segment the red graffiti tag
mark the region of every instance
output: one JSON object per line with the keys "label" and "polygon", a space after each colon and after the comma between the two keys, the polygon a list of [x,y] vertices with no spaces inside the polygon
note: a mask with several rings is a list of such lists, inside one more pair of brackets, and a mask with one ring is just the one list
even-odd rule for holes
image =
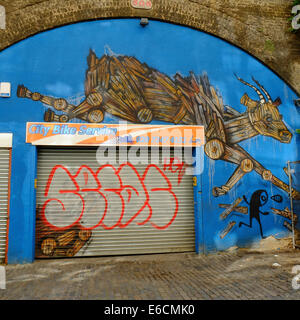
{"label": "red graffiti tag", "polygon": [[168,170],[173,173],[178,173],[178,186],[181,182],[182,178],[184,175],[187,165],[178,158],[176,157],[175,157],[168,159],[164,159],[164,171]]}
{"label": "red graffiti tag", "polygon": [[[175,221],[178,211],[178,200],[172,189],[172,185],[169,179],[163,171],[156,164],[149,164],[141,176],[135,167],[130,162],[122,164],[117,170],[113,165],[106,164],[100,167],[95,171],[88,166],[82,165],[73,176],[65,166],[57,165],[51,171],[45,189],[44,195],[47,199],[44,203],[41,210],[41,218],[44,224],[53,229],[58,230],[65,230],[73,227],[79,224],[82,230],[90,230],[100,227],[107,230],[111,230],[115,228],[125,228],[130,225],[134,220],[137,225],[143,225],[150,223],[152,227],[161,230],[168,228]],[[155,220],[156,215],[155,210],[152,205],[159,195],[171,202],[170,211],[170,220],[166,223],[160,226]],[[183,175],[182,171],[183,166],[177,167],[177,163],[174,170],[174,160],[171,160],[169,165],[164,166],[165,171],[167,167],[171,172],[175,173],[179,170],[180,175],[179,184]],[[159,187],[153,186],[153,175],[158,183]]]}

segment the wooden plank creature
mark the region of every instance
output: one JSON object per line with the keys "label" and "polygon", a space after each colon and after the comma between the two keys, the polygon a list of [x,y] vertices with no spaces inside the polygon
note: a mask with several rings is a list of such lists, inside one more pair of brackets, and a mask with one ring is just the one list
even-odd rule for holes
{"label": "wooden plank creature", "polygon": [[[237,164],[237,168],[228,180],[226,184],[221,187],[215,187],[212,193],[216,196],[224,195],[246,174],[254,170],[265,180],[270,182],[281,189],[288,193],[289,191],[289,186],[274,175],[246,152],[238,143],[247,139],[251,138],[260,134],[271,137],[283,143],[290,143],[292,135],[288,130],[286,126],[282,120],[282,116],[279,112],[278,107],[281,103],[279,98],[273,101],[267,91],[253,78],[260,90],[254,86],[237,77],[239,81],[255,90],[259,98],[259,101],[254,101],[245,93],[241,99],[241,103],[247,107],[246,112],[239,115],[231,108],[228,110],[233,114],[229,120],[224,117],[223,127],[226,134],[226,140],[219,137],[206,137],[205,152],[209,157],[215,160],[222,160]],[[292,188],[292,197],[295,199],[300,199],[300,193],[296,190]]]}
{"label": "wooden plank creature", "polygon": [[[132,57],[125,56],[103,55],[99,60],[94,52],[90,51],[87,61],[89,66],[86,72],[85,89],[86,98],[76,107],[65,99],[45,96],[37,92],[32,92],[21,84],[18,88],[16,96],[41,102],[60,112],[56,113],[50,109],[46,111],[44,117],[45,121],[66,122],[75,118],[94,123],[99,123],[103,121],[105,113],[109,113],[122,119],[135,123],[148,123],[154,120],[159,120],[178,124],[203,125],[205,129],[206,142],[204,150],[207,156],[214,160],[222,160],[236,164],[237,168],[228,180],[223,186],[213,188],[213,195],[217,197],[225,194],[246,174],[254,170],[265,180],[269,181],[286,192],[290,192],[288,185],[279,179],[246,152],[238,143],[258,135],[263,135],[271,137],[283,143],[290,143],[292,136],[283,121],[278,109],[281,102],[278,97],[274,102],[269,94],[259,82],[253,79],[257,87],[237,77],[240,82],[254,90],[258,96],[259,100],[253,100],[245,93],[241,99],[241,103],[247,108],[243,114],[228,106],[224,106],[222,98],[209,82],[206,73],[197,78],[192,71],[187,78],[176,73],[173,79],[152,68]],[[300,193],[293,189],[292,194],[293,198],[300,199]]]}

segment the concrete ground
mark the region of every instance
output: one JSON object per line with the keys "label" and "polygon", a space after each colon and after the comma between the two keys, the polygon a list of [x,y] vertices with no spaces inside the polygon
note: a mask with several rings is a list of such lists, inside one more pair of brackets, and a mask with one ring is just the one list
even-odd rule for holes
{"label": "concrete ground", "polygon": [[[296,274],[292,273],[293,267],[300,264],[300,250],[295,251],[289,250],[283,252],[280,250],[264,253],[245,250],[233,250],[235,251],[205,255],[198,255],[191,253],[133,256],[43,260],[38,260],[31,264],[6,266],[6,289],[0,291],[0,300],[75,300],[188,300],[226,300],[230,299],[255,300],[277,299],[284,300],[300,300],[300,289],[296,290],[297,286]],[[300,265],[297,273],[300,277]]]}

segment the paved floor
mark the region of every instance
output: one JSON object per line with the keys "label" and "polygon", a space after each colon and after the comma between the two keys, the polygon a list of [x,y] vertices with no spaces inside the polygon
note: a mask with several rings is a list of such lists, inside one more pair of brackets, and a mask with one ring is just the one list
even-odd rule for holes
{"label": "paved floor", "polygon": [[279,251],[266,253],[252,252],[243,250],[214,254],[205,256],[192,253],[117,257],[108,257],[54,260],[41,260],[25,265],[6,265],[6,290],[0,290],[0,300],[14,299],[55,300],[84,300],[88,299],[115,300],[158,300],[177,300],[250,299],[255,300],[260,299],[300,300],[300,290],[293,289],[292,281],[296,274],[292,274],[292,268],[300,263],[300,251]]}

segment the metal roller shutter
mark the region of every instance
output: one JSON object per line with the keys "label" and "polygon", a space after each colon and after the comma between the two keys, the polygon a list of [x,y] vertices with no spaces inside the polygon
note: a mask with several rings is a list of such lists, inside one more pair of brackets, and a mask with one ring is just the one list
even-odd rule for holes
{"label": "metal roller shutter", "polygon": [[119,160],[119,149],[111,155],[107,155],[109,164],[102,160],[96,160],[96,149],[64,148],[66,149],[40,149],[38,155],[37,216],[36,231],[36,258],[60,257],[135,254],[195,251],[194,210],[192,175],[187,174],[188,170],[179,158],[174,156],[174,150],[168,155],[163,155],[159,149],[154,149],[146,155],[142,150],[139,158],[149,157],[149,164],[125,164],[124,155],[130,155],[126,148],[120,154],[124,157]]}
{"label": "metal roller shutter", "polygon": [[7,235],[8,216],[9,200],[9,191],[10,169],[10,149],[0,148],[0,263],[4,263],[6,257]]}

